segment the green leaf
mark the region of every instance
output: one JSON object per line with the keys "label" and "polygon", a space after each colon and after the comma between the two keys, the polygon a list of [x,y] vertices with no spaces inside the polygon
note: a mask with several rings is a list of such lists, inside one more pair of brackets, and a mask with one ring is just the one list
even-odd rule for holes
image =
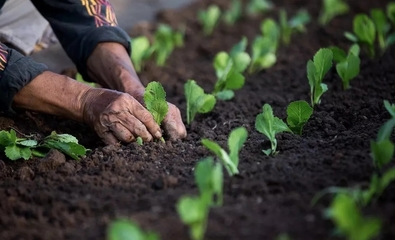
{"label": "green leaf", "polygon": [[349,89],[350,87],[350,80],[354,79],[359,74],[360,70],[360,58],[352,53],[350,53],[345,61],[341,62],[336,65],[336,69],[343,82],[343,89]]}
{"label": "green leaf", "polygon": [[143,145],[143,140],[140,136],[136,138],[136,143],[141,146]]}
{"label": "green leaf", "polygon": [[69,143],[64,142],[60,142],[55,140],[49,139],[50,140],[46,140],[42,147],[46,147],[50,149],[56,149],[76,160],[80,160],[78,159],[86,154],[86,150],[87,151],[85,147],[79,144],[72,142],[67,142]]}
{"label": "green leaf", "polygon": [[330,69],[332,66],[333,54],[331,50],[330,49],[322,48],[315,55],[313,59],[316,71],[315,76],[317,82],[321,83],[324,77]]}
{"label": "green leaf", "polygon": [[390,138],[390,136],[395,126],[395,118],[393,118],[389,120],[380,127],[377,137],[377,142],[379,142]]}
{"label": "green leaf", "polygon": [[111,223],[108,228],[107,233],[107,239],[110,240],[159,240],[159,236],[155,233],[148,232],[146,233],[141,229],[139,227],[135,222],[125,219],[120,219]]}
{"label": "green leaf", "polygon": [[303,130],[304,125],[305,125],[311,116],[313,112],[313,108],[311,108],[309,104],[305,101],[301,100],[302,101],[295,101],[289,104],[289,105],[287,109],[287,122],[291,130],[295,133],[301,135]]}
{"label": "green leaf", "polygon": [[296,15],[291,18],[288,23],[291,28],[296,29],[300,31],[303,31],[305,25],[310,22],[311,18],[309,13],[304,9],[300,9],[296,14]]}
{"label": "green leaf", "polygon": [[38,145],[36,144],[38,144],[36,140],[32,140],[29,139],[25,140],[21,140],[17,142],[17,144],[22,146],[29,147],[33,147]]}
{"label": "green leaf", "polygon": [[203,89],[199,86],[197,84],[194,80],[188,80],[186,84],[185,82],[184,89],[186,97],[187,107],[187,123],[189,124],[194,120],[196,113],[207,113],[211,111],[214,107],[216,103],[216,97],[210,94],[205,94]]}
{"label": "green leaf", "polygon": [[223,202],[223,176],[222,167],[219,163],[214,163],[214,159],[212,157],[208,157],[199,161],[196,166],[194,171],[195,181],[199,189],[200,195],[208,198],[207,202],[208,201],[210,205],[221,206]]}
{"label": "green leaf", "polygon": [[323,7],[320,14],[319,18],[319,22],[321,25],[325,25],[329,23],[331,20],[337,16],[342,15],[348,13],[349,9],[349,7],[347,3],[342,0],[324,0],[323,3]]}
{"label": "green leaf", "polygon": [[390,22],[395,23],[395,4],[394,2],[390,2],[387,6],[387,17],[392,21]]}
{"label": "green leaf", "polygon": [[159,126],[165,117],[168,111],[168,105],[166,101],[166,93],[164,90],[163,86],[158,82],[150,82],[147,86],[145,90],[144,96],[144,100],[147,110],[152,114],[155,121]]}
{"label": "green leaf", "polygon": [[239,173],[237,167],[232,160],[225,150],[219,145],[215,142],[208,139],[202,139],[201,141],[203,145],[216,155],[221,161],[221,162],[226,169],[229,175],[232,176]]}
{"label": "green leaf", "polygon": [[333,46],[328,48],[332,51],[333,55],[333,61],[335,61],[337,63],[345,61],[347,58],[347,53],[342,49],[338,47]]}
{"label": "green leaf", "polygon": [[216,71],[216,74],[217,78],[223,78],[224,75],[229,74],[227,73],[231,70],[233,63],[233,62],[230,57],[226,52],[220,52],[215,56],[214,60],[213,65]]}
{"label": "green leaf", "polygon": [[281,34],[279,25],[271,18],[266,18],[261,24],[261,31],[264,37],[269,37],[275,46],[275,50],[277,50],[280,37]]}
{"label": "green leaf", "polygon": [[394,119],[395,117],[395,104],[388,103],[390,102],[388,100],[384,100],[384,105],[386,109],[390,114]]}
{"label": "green leaf", "polygon": [[232,0],[232,2],[229,9],[225,12],[224,11],[223,18],[225,23],[229,25],[232,25],[239,20],[242,15],[242,4],[240,0]]}
{"label": "green leaf", "polygon": [[21,148],[14,144],[5,147],[5,153],[6,157],[10,159],[11,160],[17,160],[23,157],[22,156]]}
{"label": "green leaf", "polygon": [[14,143],[16,143],[12,141],[10,133],[4,130],[3,130],[1,131],[0,132],[0,145],[5,148],[6,147]]}
{"label": "green leaf", "polygon": [[352,33],[350,32],[345,32],[344,35],[346,38],[352,42],[353,42],[357,43],[358,41],[358,37]]}
{"label": "green leaf", "polygon": [[380,187],[377,192],[377,194],[378,196],[382,194],[387,187],[391,182],[395,181],[395,168],[391,168],[384,173],[380,179]]}
{"label": "green leaf", "polygon": [[143,63],[143,60],[150,56],[150,43],[147,37],[143,36],[138,36],[140,37],[133,38],[131,41],[131,49],[132,47],[131,58],[136,72],[141,72]]}
{"label": "green leaf", "polygon": [[206,36],[207,36],[211,35],[220,18],[221,14],[221,11],[219,7],[215,5],[211,5],[204,11],[205,10],[200,10],[198,13],[198,18],[200,22],[200,23],[203,27],[203,31]]}
{"label": "green leaf", "polygon": [[248,4],[247,5],[247,11],[248,15],[253,16],[262,13],[266,12],[274,8],[274,6],[272,2],[268,0],[250,0]]}
{"label": "green leaf", "polygon": [[371,19],[373,22],[375,26],[378,33],[378,34],[383,35],[387,34],[386,33],[387,25],[388,23],[387,18],[384,12],[380,9],[371,9]]}
{"label": "green leaf", "polygon": [[240,52],[236,54],[232,57],[233,63],[234,61],[233,70],[238,73],[243,73],[250,63],[251,62],[251,58],[250,58],[249,54],[248,54],[244,52]]}
{"label": "green leaf", "polygon": [[54,131],[52,131],[50,136],[48,137],[50,138],[57,141],[65,143],[78,143],[78,139],[75,137],[69,134],[58,134]]}
{"label": "green leaf", "polygon": [[349,51],[349,55],[351,53],[355,55],[355,56],[359,56],[360,52],[360,46],[358,44],[354,44],[350,47]]}
{"label": "green leaf", "polygon": [[278,43],[271,40],[270,36],[262,37],[259,36],[255,38],[251,47],[252,53],[252,58],[249,70],[250,75],[251,74],[260,71],[264,69],[267,69],[271,67],[275,64],[277,59],[275,54],[277,46]]}
{"label": "green leaf", "polygon": [[184,196],[177,202],[176,209],[180,218],[183,223],[189,226],[190,230],[190,235],[192,240],[202,240],[205,234],[207,222],[207,217],[209,210],[209,208],[201,198],[195,197]]}
{"label": "green leaf", "polygon": [[225,90],[221,91],[215,94],[216,98],[223,101],[226,101],[231,99],[234,98],[234,91],[232,90]]}
{"label": "green leaf", "polygon": [[246,51],[247,46],[248,42],[248,41],[247,37],[243,36],[241,40],[241,41],[234,45],[230,51],[229,56],[232,58],[238,54]]}
{"label": "green leaf", "polygon": [[379,142],[371,141],[371,152],[374,163],[378,169],[380,169],[391,161],[393,157],[395,148],[394,144],[388,139],[385,139]]}
{"label": "green leaf", "polygon": [[231,132],[228,139],[229,155],[230,158],[236,167],[238,167],[239,161],[239,152],[247,139],[248,135],[247,129],[243,127],[239,127],[231,131]]}
{"label": "green leaf", "polygon": [[376,36],[376,28],[374,22],[365,14],[359,14],[354,18],[353,25],[353,30],[356,35],[360,41],[369,45],[369,46],[373,46]]}
{"label": "green leaf", "polygon": [[245,80],[244,76],[241,74],[236,72],[232,72],[228,77],[226,82],[225,89],[230,90],[236,90],[240,89],[244,86]]}

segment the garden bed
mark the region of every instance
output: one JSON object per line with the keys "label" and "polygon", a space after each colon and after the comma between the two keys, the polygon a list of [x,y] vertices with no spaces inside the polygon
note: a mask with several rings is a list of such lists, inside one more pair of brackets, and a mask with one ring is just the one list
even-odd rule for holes
{"label": "garden bed", "polygon": [[[281,233],[288,233],[292,239],[332,239],[333,224],[323,217],[323,211],[328,207],[331,197],[326,197],[313,208],[310,203],[315,194],[327,187],[367,184],[374,169],[370,155],[370,140],[376,137],[378,129],[390,116],[383,107],[383,99],[395,102],[395,48],[391,48],[381,57],[374,61],[362,56],[361,74],[351,82],[352,89],[343,92],[341,82],[333,67],[324,81],[329,85],[329,91],[323,95],[322,101],[305,127],[303,135],[279,134],[279,155],[270,158],[261,152],[271,144],[254,128],[255,116],[261,111],[263,104],[270,103],[276,115],[284,119],[287,105],[294,100],[310,100],[310,90],[306,74],[306,64],[319,48],[335,45],[346,48],[349,44],[342,32],[351,30],[353,16],[357,13],[369,11],[373,7],[385,7],[387,1],[355,1],[350,1],[351,10],[349,14],[335,18],[329,25],[322,29],[314,20],[309,24],[307,33],[294,35],[289,46],[280,48],[276,65],[269,70],[247,77],[246,84],[230,102],[219,101],[212,114],[198,115],[192,125],[187,127],[188,137],[183,141],[138,145],[134,143],[118,147],[105,147],[97,136],[84,125],[68,120],[32,113],[21,113],[13,119],[0,118],[0,130],[12,127],[25,134],[46,135],[53,131],[72,134],[93,152],[78,162],[55,153],[45,159],[11,162],[0,156],[0,239],[104,239],[106,226],[117,217],[131,217],[146,229],[157,231],[163,239],[188,239],[188,232],[177,216],[174,206],[181,195],[197,193],[192,172],[196,161],[211,154],[200,143],[201,138],[209,138],[225,146],[230,130],[243,125],[250,134],[240,154],[240,176],[232,178],[226,177],[224,188],[224,207],[211,209],[206,239],[273,239]],[[159,22],[168,23],[174,27],[181,23],[187,25],[185,46],[175,51],[163,69],[150,62],[140,76],[143,83],[158,81],[164,85],[168,101],[178,105],[185,119],[185,101],[183,85],[188,79],[193,79],[207,91],[212,91],[216,78],[211,59],[221,50],[227,51],[245,35],[251,40],[258,34],[261,18],[244,18],[233,27],[219,26],[211,37],[203,37],[200,26],[196,21],[196,10],[207,6],[213,2],[225,7],[228,1],[205,1],[195,3],[183,10],[161,12]],[[391,184],[377,201],[365,209],[367,214],[381,218],[384,224],[381,239],[395,239],[395,185]],[[276,6],[285,7],[291,15],[301,7],[306,7],[315,20],[318,15],[321,1],[311,0],[275,1]],[[134,29],[132,35],[150,31],[145,28]],[[270,14],[277,18],[276,11]]]}

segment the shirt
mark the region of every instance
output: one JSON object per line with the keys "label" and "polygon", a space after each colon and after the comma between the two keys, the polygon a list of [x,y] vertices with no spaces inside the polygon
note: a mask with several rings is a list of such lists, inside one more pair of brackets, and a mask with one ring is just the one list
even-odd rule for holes
{"label": "shirt", "polygon": [[[128,34],[119,27],[112,7],[108,0],[31,0],[34,5],[44,18],[48,21],[62,46],[85,80],[92,81],[87,74],[86,66],[87,60],[99,42],[116,42],[122,44],[130,55],[130,42]],[[0,113],[9,113],[13,112],[11,107],[13,99],[16,93],[36,77],[48,69],[46,65],[34,61],[31,57],[23,55],[16,50],[9,48],[0,42]],[[0,9],[4,4],[6,0],[0,0]]]}

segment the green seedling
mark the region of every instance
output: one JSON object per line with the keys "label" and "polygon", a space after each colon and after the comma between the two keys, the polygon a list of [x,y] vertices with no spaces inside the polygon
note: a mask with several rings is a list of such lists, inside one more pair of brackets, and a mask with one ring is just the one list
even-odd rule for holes
{"label": "green seedling", "polygon": [[290,44],[292,34],[295,32],[304,32],[307,30],[306,29],[305,25],[309,23],[311,18],[309,14],[306,10],[303,9],[299,10],[295,16],[288,20],[287,13],[284,9],[281,9],[279,15],[280,13],[280,20],[279,20],[281,31],[282,40],[283,44],[288,45]]}
{"label": "green seedling", "polygon": [[107,240],[160,240],[159,235],[155,233],[150,231],[146,232],[139,227],[134,221],[131,221],[127,219],[120,219],[115,221],[110,224],[107,230]]}
{"label": "green seedling", "polygon": [[177,202],[176,209],[181,219],[184,224],[188,225],[189,229],[190,236],[192,240],[203,240],[206,231],[207,223],[208,216],[210,208],[209,204],[205,198],[197,197],[184,196]]}
{"label": "green seedling", "polygon": [[76,160],[79,160],[80,157],[85,155],[87,150],[82,145],[78,144],[78,140],[74,136],[67,134],[58,134],[55,132],[53,132],[48,136],[40,143],[33,139],[23,138],[18,138],[15,131],[12,128],[9,132],[4,130],[0,131],[0,145],[3,149],[7,157],[11,160],[16,160],[21,159],[28,160],[34,156],[39,157],[43,157],[47,153],[49,149],[56,149],[71,157]]}
{"label": "green seedling", "polygon": [[342,80],[343,84],[343,89],[345,90],[350,88],[350,81],[356,77],[357,77],[360,71],[360,65],[361,61],[360,58],[352,53],[349,53],[346,59],[346,60],[336,64],[336,69],[338,74]]}
{"label": "green seedling", "polygon": [[268,0],[250,0],[246,7],[247,13],[250,16],[255,16],[261,13],[264,13],[274,8],[274,6],[272,2]]}
{"label": "green seedling", "polygon": [[156,57],[156,64],[159,66],[164,66],[168,58],[172,53],[176,47],[182,47],[184,43],[184,31],[176,31],[172,29],[169,25],[164,24],[160,24],[157,29],[154,36],[154,42],[149,52],[153,53]]}
{"label": "green seedling", "polygon": [[246,52],[247,47],[248,43],[248,41],[247,37],[243,36],[241,40],[236,44],[232,47],[229,53],[229,54],[231,58],[235,58],[238,54],[245,52]]}
{"label": "green seedling", "polygon": [[277,43],[272,40],[270,36],[262,37],[263,36],[259,36],[254,39],[254,40],[251,47],[251,63],[248,69],[248,74],[252,74],[271,67],[275,64],[277,60],[276,53]]}
{"label": "green seedling", "polygon": [[360,45],[365,47],[366,48],[369,55],[372,59],[375,55],[375,47],[374,45],[376,37],[376,29],[375,25],[373,21],[368,15],[364,14],[359,14],[354,18],[353,23],[353,32],[355,33],[345,32],[345,37],[349,40]]}
{"label": "green seedling", "polygon": [[184,87],[184,91],[185,91],[187,109],[186,110],[187,120],[187,124],[189,124],[194,120],[196,113],[203,113],[201,114],[207,113],[212,111],[215,106],[216,102],[216,99],[214,95],[204,93],[204,90],[193,80],[189,80],[185,83]]}
{"label": "green seedling", "polygon": [[143,145],[143,139],[141,137],[137,137],[136,139],[136,143],[141,146]]}
{"label": "green seedling", "polygon": [[395,126],[395,118],[391,118],[393,119],[388,120],[384,125],[380,127],[376,140],[371,140],[370,145],[371,149],[371,153],[373,160],[375,166],[379,169],[380,169],[391,161],[393,157],[395,148],[394,144],[391,140],[390,137],[392,133]]}
{"label": "green seedling", "polygon": [[372,239],[377,236],[380,232],[382,223],[379,219],[373,218],[368,218],[364,217],[359,209],[356,204],[350,196],[346,194],[337,194],[333,200],[330,207],[326,212],[326,217],[331,219],[336,227],[337,231],[340,235],[345,236],[349,240],[368,240]]}
{"label": "green seedling", "polygon": [[144,60],[147,60],[151,55],[153,51],[153,48],[151,48],[150,43],[148,38],[144,36],[141,36],[131,39],[131,50],[132,48],[131,55],[131,59],[133,63],[135,69],[138,73],[142,71],[143,65]]}
{"label": "green seedling", "polygon": [[277,117],[274,116],[272,108],[269,104],[265,104],[263,107],[263,112],[259,114],[256,116],[255,127],[257,131],[263,134],[268,138],[271,143],[271,148],[266,150],[261,150],[268,156],[277,154],[277,143],[276,134],[278,134],[284,132],[291,132],[291,131],[287,125],[282,120]]}
{"label": "green seedling", "polygon": [[227,171],[230,176],[232,176],[239,173],[238,169],[239,159],[239,153],[248,136],[247,130],[243,127],[239,127],[231,131],[228,140],[228,144],[229,154],[217,143],[208,139],[202,139],[202,144],[215,154],[221,162]]}
{"label": "green seedling", "polygon": [[211,206],[222,206],[223,202],[223,174],[222,165],[218,162],[214,162],[214,159],[212,157],[208,157],[199,161],[196,166],[194,171],[195,181],[198,187],[201,198],[204,198],[207,203]]}
{"label": "green seedling", "polygon": [[347,54],[343,49],[342,49],[338,47],[334,46],[329,47],[333,54],[333,60],[335,63],[339,63],[343,62],[347,60],[348,55],[352,53],[354,55],[359,57],[360,51],[360,46],[357,44],[353,44],[350,48]]}
{"label": "green seedling", "polygon": [[393,119],[394,117],[395,119],[395,104],[391,104],[388,100],[384,100],[384,105],[386,109]]}
{"label": "green seedling", "polygon": [[391,28],[391,24],[386,15],[381,9],[372,9],[371,12],[371,18],[375,25],[377,33],[377,39],[382,55],[387,49],[387,48],[395,43],[395,33],[390,33]]}
{"label": "green seedling", "polygon": [[236,53],[232,56],[225,52],[220,52],[215,56],[213,65],[216,71],[217,81],[214,87],[213,95],[217,98],[221,100],[231,100],[234,96],[234,91],[242,88],[245,82],[245,78],[242,73],[243,73],[250,63],[251,59],[249,55],[244,52],[240,52]]}
{"label": "green seedling", "polygon": [[387,15],[387,16],[394,25],[395,23],[395,2],[392,2],[388,4],[387,7],[386,11]]}
{"label": "green seedling", "polygon": [[[144,102],[147,109],[152,115],[156,123],[160,126],[168,111],[168,104],[166,100],[166,93],[162,85],[158,82],[150,82],[147,86],[145,90],[144,97]],[[162,136],[161,140],[163,143],[165,141],[163,137]]]}
{"label": "green seedling", "polygon": [[301,135],[303,130],[304,125],[305,125],[310,118],[313,112],[313,108],[305,101],[303,100],[299,100],[301,101],[295,101],[289,104],[289,105],[287,109],[287,123],[290,129],[293,133]]}
{"label": "green seedling", "polygon": [[242,14],[242,4],[240,0],[232,0],[232,2],[229,9],[223,13],[223,20],[226,24],[231,25],[233,25],[241,18]]}
{"label": "green seedling", "polygon": [[81,74],[77,72],[76,77],[75,75],[75,79],[79,82],[83,83],[92,87],[97,87],[97,84],[93,82],[88,82],[84,80]]}
{"label": "green seedling", "polygon": [[343,15],[349,12],[349,7],[347,3],[345,1],[341,0],[323,0],[323,5],[319,18],[319,23],[322,25],[326,25],[333,19],[337,16],[342,15]]}
{"label": "green seedling", "polygon": [[198,19],[200,23],[203,27],[203,31],[204,35],[208,36],[212,35],[214,29],[218,23],[221,15],[221,11],[219,7],[215,5],[211,5],[206,9],[208,10],[200,10],[198,13]]}
{"label": "green seedling", "polygon": [[280,27],[275,20],[271,18],[266,18],[268,19],[263,20],[260,27],[261,28],[261,32],[264,37],[269,37],[271,40],[272,46],[270,47],[276,51],[277,51],[279,44],[281,35],[281,31]]}
{"label": "green seedling", "polygon": [[332,66],[333,52],[329,49],[322,48],[315,55],[313,59],[308,61],[307,68],[307,75],[310,87],[311,100],[311,104],[314,108],[315,105],[320,103],[321,96],[329,89],[326,84],[322,82],[325,76]]}

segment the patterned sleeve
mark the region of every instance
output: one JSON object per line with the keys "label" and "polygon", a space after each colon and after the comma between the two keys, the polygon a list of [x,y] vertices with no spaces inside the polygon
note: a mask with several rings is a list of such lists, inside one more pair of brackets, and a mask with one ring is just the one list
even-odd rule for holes
{"label": "patterned sleeve", "polygon": [[92,81],[87,75],[86,62],[92,52],[99,42],[116,42],[122,44],[130,54],[130,48],[129,35],[118,26],[115,14],[112,6],[108,0],[32,0],[32,2],[40,12],[49,22],[57,37],[68,55],[76,65],[79,72],[83,75],[84,79]]}

